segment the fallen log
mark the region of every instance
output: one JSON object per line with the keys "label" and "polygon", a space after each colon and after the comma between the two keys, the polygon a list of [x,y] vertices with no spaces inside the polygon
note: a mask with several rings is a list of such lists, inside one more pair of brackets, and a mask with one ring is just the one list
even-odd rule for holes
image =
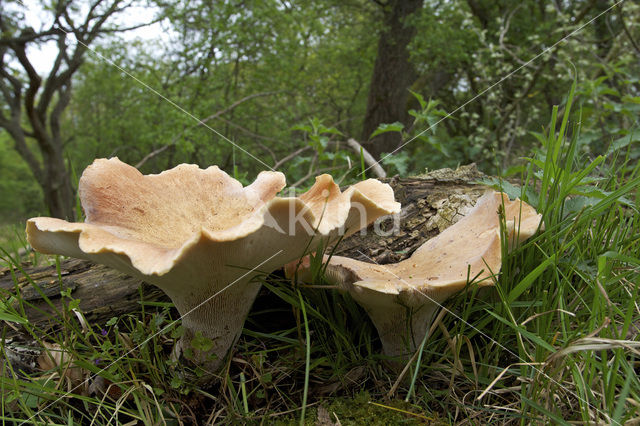
{"label": "fallen log", "polygon": [[[0,296],[6,297],[20,293],[18,300],[23,302],[17,307],[19,312],[23,309],[26,317],[32,325],[42,326],[61,310],[63,303],[68,303],[73,299],[79,300],[78,310],[82,312],[90,323],[101,324],[111,318],[140,309],[141,300],[149,302],[168,302],[169,298],[158,288],[102,265],[97,265],[85,260],[69,259],[60,261],[59,273],[57,266],[20,267],[6,268],[0,271]],[[52,306],[46,300],[51,301]]]}
{"label": "fallen log", "polygon": [[[5,300],[20,293],[16,300],[22,300],[17,308],[32,325],[42,330],[56,326],[56,316],[64,304],[73,299],[79,300],[78,309],[91,324],[103,324],[111,318],[138,311],[144,302],[169,302],[168,298],[157,288],[107,267],[82,260],[61,260],[58,271],[55,265],[32,267],[13,267],[0,270],[0,297]],[[475,182],[484,176],[472,164],[455,170],[446,169],[438,170],[421,177],[383,179],[393,187],[397,199],[402,205],[401,214],[377,223],[365,232],[359,232],[340,242],[334,253],[361,260],[383,264],[400,261],[411,255],[420,245],[460,219],[487,188]],[[7,338],[22,332],[16,324],[3,321],[3,332]]]}

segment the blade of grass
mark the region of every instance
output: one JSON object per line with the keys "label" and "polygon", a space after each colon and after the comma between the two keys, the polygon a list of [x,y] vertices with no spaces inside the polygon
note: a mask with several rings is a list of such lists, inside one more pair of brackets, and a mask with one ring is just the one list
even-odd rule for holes
{"label": "blade of grass", "polygon": [[311,353],[310,334],[308,320],[306,312],[305,303],[302,297],[300,290],[298,289],[297,291],[300,303],[301,312],[302,312],[305,329],[305,340],[306,344],[305,363],[305,376],[303,392],[303,396],[302,407],[300,417],[300,425],[303,426],[305,422],[306,409],[307,403],[309,383],[310,369],[310,357]]}

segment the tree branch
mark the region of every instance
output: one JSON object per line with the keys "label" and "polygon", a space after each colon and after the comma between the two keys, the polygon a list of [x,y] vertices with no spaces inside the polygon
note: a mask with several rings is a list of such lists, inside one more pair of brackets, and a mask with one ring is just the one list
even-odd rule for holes
{"label": "tree branch", "polygon": [[[92,4],[88,12],[87,12],[85,21],[81,26],[82,31],[85,33],[89,32],[89,28],[90,22],[95,18],[94,13],[97,8],[103,1],[104,0],[98,0]],[[115,3],[111,5],[113,6]]]}
{"label": "tree branch", "polygon": [[26,72],[29,80],[29,86],[26,91],[24,101],[25,108],[37,140],[44,152],[50,153],[51,149],[44,124],[46,118],[39,114],[36,108],[36,96],[41,84],[42,80],[27,57],[25,44],[21,43],[15,43],[10,46],[15,53],[18,60]]}
{"label": "tree branch", "polygon": [[58,76],[57,74],[64,58],[66,57],[66,46],[65,44],[66,34],[61,34],[58,39],[58,54],[46,80],[43,91],[40,97],[37,108],[39,113],[44,115],[48,109],[52,98],[55,91],[59,89],[64,82],[64,78],[71,78],[64,75]]}
{"label": "tree branch", "polygon": [[217,119],[232,127],[237,129],[250,136],[254,138],[263,140],[276,143],[282,143],[282,141],[278,139],[262,135],[254,132],[242,126],[223,117],[218,116]]}
{"label": "tree branch", "polygon": [[[19,80],[16,79],[6,72],[4,68],[0,68],[0,87],[0,91],[11,109],[13,117],[16,110],[20,110],[20,93],[21,88]],[[13,96],[10,89],[7,85],[6,85],[5,78],[12,84],[13,88]]]}
{"label": "tree branch", "polygon": [[243,103],[255,98],[259,97],[270,96],[281,92],[279,91],[270,91],[268,92],[261,92],[252,94],[240,99],[229,106],[209,116],[204,119],[199,121],[195,126],[201,125],[222,115],[234,109]]}
{"label": "tree branch", "polygon": [[[115,0],[111,5],[106,12],[99,16],[97,22],[93,24],[90,31],[86,33],[88,36],[84,42],[85,47],[96,39],[102,31],[102,26],[106,21],[109,17],[121,10],[117,7],[120,2],[119,0]],[[92,19],[89,14],[86,22],[87,26]],[[103,0],[98,0],[97,4],[101,3]]]}
{"label": "tree branch", "polygon": [[60,126],[60,118],[65,109],[68,105],[71,99],[71,82],[70,80],[58,88],[58,100],[50,114],[50,118],[49,123],[52,136],[57,145],[62,149]]}
{"label": "tree branch", "polygon": [[353,138],[349,138],[346,143],[349,148],[358,156],[362,155],[365,163],[375,176],[379,178],[386,178],[386,173],[377,160],[359,143]]}
{"label": "tree branch", "polygon": [[288,161],[296,157],[302,153],[306,151],[311,149],[311,147],[309,146],[305,146],[291,153],[283,158],[279,160],[273,165],[273,169],[276,170],[282,165]]}
{"label": "tree branch", "polygon": [[[216,117],[221,121],[232,127],[236,128],[254,138],[255,139],[261,139],[274,142],[279,142],[278,140],[255,133],[248,129],[247,129],[240,125],[222,117]],[[271,157],[274,162],[277,161],[274,152],[269,148],[265,145],[261,143],[256,140],[252,141],[260,148],[268,153]]]}
{"label": "tree branch", "polygon": [[11,46],[15,44],[24,44],[32,42],[37,40],[40,41],[48,41],[52,37],[60,34],[61,30],[53,27],[43,32],[36,32],[30,29],[32,31],[24,31],[17,37],[4,37],[0,38],[0,46]]}
{"label": "tree branch", "polygon": [[119,27],[109,28],[105,28],[100,31],[103,33],[116,33],[130,31],[149,26],[162,21],[165,17],[159,17],[149,22],[138,24],[133,26],[121,28]]}
{"label": "tree branch", "polygon": [[637,54],[640,55],[640,47],[631,34],[625,22],[625,21],[622,8],[622,3],[620,3],[617,7],[620,20],[623,30]]}

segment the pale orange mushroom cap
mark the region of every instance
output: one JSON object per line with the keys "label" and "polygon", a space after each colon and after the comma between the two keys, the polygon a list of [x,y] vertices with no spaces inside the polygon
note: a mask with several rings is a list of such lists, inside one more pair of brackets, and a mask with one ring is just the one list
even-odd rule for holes
{"label": "pale orange mushroom cap", "polygon": [[373,180],[365,181],[342,192],[328,175],[321,176],[310,190],[299,197],[282,198],[275,195],[285,186],[285,176],[279,172],[261,172],[253,183],[246,187],[215,166],[202,170],[198,166],[183,164],[156,175],[143,175],[136,169],[115,158],[95,160],[84,172],[80,180],[79,195],[86,217],[85,223],[71,223],[59,219],[43,217],[29,219],[27,223],[27,239],[34,249],[41,252],[83,258],[107,265],[157,285],[167,293],[183,316],[187,342],[198,332],[214,341],[213,352],[218,359],[208,366],[216,368],[237,338],[261,284],[251,281],[257,274],[270,272],[302,255],[306,248],[313,249],[321,240],[331,240],[346,232],[354,232],[381,216],[398,212],[400,205],[393,200],[393,192],[389,186]]}
{"label": "pale orange mushroom cap", "polygon": [[500,271],[502,258],[499,209],[503,208],[510,248],[532,236],[541,225],[541,216],[530,206],[518,200],[510,201],[504,193],[490,192],[480,198],[473,209],[463,218],[432,239],[426,242],[407,259],[396,264],[378,265],[339,256],[330,257],[326,270],[328,279],[337,282],[351,294],[368,312],[380,334],[385,354],[392,356],[404,356],[414,351],[424,337],[434,314],[443,301],[455,293],[465,288],[470,281],[482,286],[494,285],[496,274]]}

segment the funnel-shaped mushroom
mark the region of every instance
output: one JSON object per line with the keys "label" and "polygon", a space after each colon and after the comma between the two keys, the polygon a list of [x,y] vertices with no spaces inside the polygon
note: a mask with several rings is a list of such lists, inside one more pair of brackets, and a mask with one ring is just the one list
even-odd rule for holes
{"label": "funnel-shaped mushroom", "polygon": [[[443,301],[466,286],[470,280],[481,286],[493,285],[495,276],[501,269],[501,249],[499,209],[504,206],[507,233],[510,247],[532,236],[540,226],[541,216],[530,206],[518,200],[510,201],[506,195],[492,191],[481,197],[473,208],[466,216],[420,247],[407,259],[395,264],[377,265],[339,256],[331,257],[326,268],[326,277],[349,291],[353,298],[366,309],[379,333],[385,354],[389,356],[404,356],[414,351],[425,336],[436,311]],[[301,274],[303,280],[308,273],[308,269]],[[303,269],[309,264],[303,262]]]}
{"label": "funnel-shaped mushroom", "polygon": [[157,175],[143,175],[133,167],[113,158],[97,160],[83,172],[79,186],[79,194],[86,216],[86,223],[71,223],[58,219],[42,217],[27,221],[27,234],[30,245],[38,251],[82,258],[107,265],[156,285],[169,295],[182,316],[185,332],[181,344],[184,350],[198,333],[213,341],[213,347],[204,353],[195,352],[200,363],[208,356],[207,368],[217,368],[241,332],[244,321],[260,287],[253,279],[256,275],[270,272],[302,254],[307,247],[314,248],[318,239],[333,239],[346,229],[347,233],[373,222],[376,218],[399,210],[390,187],[375,180],[363,181],[342,192],[328,175],[318,176],[315,186],[298,198],[282,198],[274,196],[285,186],[284,174],[277,172],[261,172],[255,182],[245,187],[214,165],[204,170],[195,165],[181,165]]}

